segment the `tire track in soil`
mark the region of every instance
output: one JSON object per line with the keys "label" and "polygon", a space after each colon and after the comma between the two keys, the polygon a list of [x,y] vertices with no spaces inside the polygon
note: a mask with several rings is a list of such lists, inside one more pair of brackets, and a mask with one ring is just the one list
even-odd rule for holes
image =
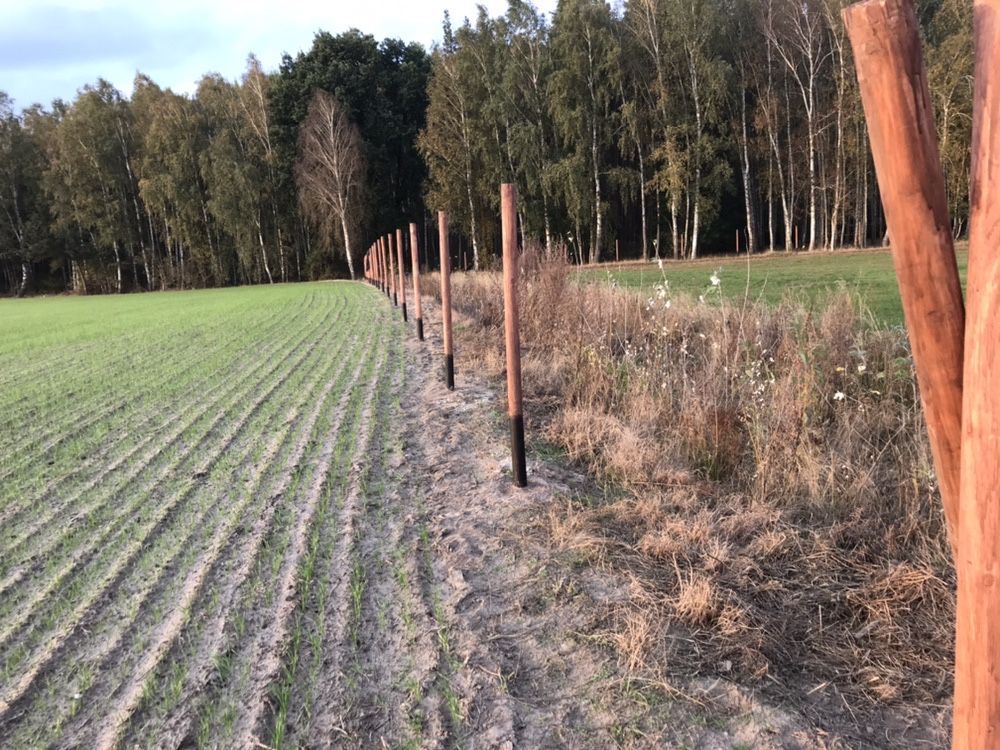
{"label": "tire track in soil", "polygon": [[[232,516],[216,530],[209,546],[188,573],[178,593],[170,595],[174,608],[168,620],[158,625],[142,657],[123,684],[95,689],[92,701],[109,708],[100,719],[92,715],[68,729],[60,746],[109,748],[115,745],[127,721],[141,701],[147,677],[156,669],[180,634],[211,574],[223,566],[222,554],[233,530],[243,523],[252,524],[255,494],[252,489]],[[326,369],[298,394],[298,402],[283,420],[285,428],[271,440],[264,459],[257,462],[252,483],[255,488],[261,484],[287,440],[293,424],[301,431],[281,471],[281,479],[269,497],[280,497],[286,489],[313,433],[317,421],[332,392],[341,384],[341,376],[346,368],[344,358],[326,357],[334,369],[332,373]],[[263,515],[256,520],[250,543],[238,564],[238,570],[249,572],[252,560],[273,514],[274,504],[268,503]],[[132,654],[126,642],[113,652],[101,667],[100,673],[115,669],[108,662],[117,656],[119,662],[127,662]],[[303,422],[298,422],[302,410],[310,401],[315,404]],[[323,382],[327,383],[317,393],[315,388]]]}
{"label": "tire track in soil", "polygon": [[[0,729],[15,702],[21,702],[27,689],[43,669],[61,650],[69,636],[100,602],[101,594],[106,590],[114,590],[149,540],[155,539],[176,515],[183,502],[192,496],[198,485],[192,481],[166,505],[157,507],[159,515],[139,538],[131,538],[116,558],[110,569],[104,572],[104,580],[94,587],[89,595],[77,604],[70,616],[61,618],[55,633],[47,639],[41,651],[32,661],[31,665],[12,686],[8,686],[0,696]],[[278,379],[255,399],[221,439],[218,450],[202,463],[195,475],[206,476],[244,430],[248,422],[258,411],[267,398],[280,387],[311,352],[312,347],[306,349]],[[125,533],[127,526],[123,523],[118,525],[121,533]],[[216,427],[221,421],[224,415],[220,415],[215,422]],[[90,550],[96,555],[96,546]],[[79,561],[73,566],[79,567]],[[204,439],[197,446],[204,444]]]}
{"label": "tire track in soil", "polygon": [[[56,424],[47,424],[47,430],[41,436],[33,437],[30,444],[12,442],[1,450],[7,454],[6,463],[21,457],[21,464],[10,465],[4,473],[0,473],[0,481],[4,481],[37,460],[39,454],[46,455],[60,445],[81,434],[95,424],[125,410],[126,405],[132,403],[131,392],[109,405],[100,398],[99,391],[93,393],[95,399],[86,403],[79,410],[68,413],[61,412],[62,420]],[[143,360],[144,369],[151,371],[163,370],[159,365],[178,356],[178,350],[187,347],[186,343],[181,347],[164,348],[151,358]],[[152,384],[142,383],[142,390],[155,391],[174,376],[172,372],[167,377],[161,378]],[[85,373],[79,376],[75,390],[88,392]],[[28,414],[20,414],[10,419],[10,424],[23,424]],[[206,330],[206,335],[224,331],[226,326],[224,322],[217,326]],[[35,395],[24,397],[36,403],[55,394],[49,394],[46,398]],[[280,309],[276,309],[272,317],[279,325],[281,321]],[[102,361],[102,368],[105,372],[114,371],[113,366]],[[119,362],[134,358],[134,354],[129,353],[119,358]],[[63,391],[71,385],[62,383],[59,388]],[[69,430],[65,425],[73,425]],[[7,430],[0,430],[2,435]]]}
{"label": "tire track in soil", "polygon": [[[249,650],[249,663],[253,666],[247,690],[241,692],[239,703],[244,709],[235,728],[234,747],[250,747],[259,742],[257,735],[268,715],[268,693],[280,672],[285,643],[288,637],[289,621],[294,611],[299,567],[302,560],[309,531],[315,520],[315,512],[333,458],[335,441],[328,436],[323,446],[316,475],[300,509],[279,575],[276,600],[277,607],[264,618],[268,624],[253,641]],[[372,380],[362,388],[361,405],[368,404],[378,382],[379,362],[384,360],[384,350],[376,352],[369,348],[365,353],[364,362],[373,357]],[[356,380],[347,388],[354,391]],[[363,371],[360,363],[357,372]]]}
{"label": "tire track in soil", "polygon": [[[126,744],[130,747],[138,746],[142,737],[155,736],[159,745],[178,746],[191,744],[192,725],[216,670],[215,661],[225,650],[227,625],[232,619],[240,594],[254,568],[259,562],[261,552],[273,528],[275,512],[280,499],[285,498],[308,445],[317,440],[320,413],[326,402],[320,400],[309,420],[310,426],[300,436],[292,452],[292,457],[280,476],[272,478],[265,496],[272,499],[259,517],[251,523],[249,517],[243,526],[252,528],[232,561],[220,561],[216,563],[202,597],[203,601],[195,605],[201,623],[200,632],[190,644],[175,644],[170,657],[172,662],[185,665],[185,681],[181,692],[188,697],[187,703],[180,703],[164,717],[155,716],[157,706],[140,707],[139,713],[130,717]],[[333,392],[339,396],[339,401],[330,418],[330,424],[324,431],[333,434],[341,428],[350,393],[342,385],[347,373],[346,360],[341,360],[336,376],[330,379]]]}
{"label": "tire track in soil", "polygon": [[[80,507],[62,503],[51,515],[41,514],[38,522],[33,524],[31,534],[22,535],[21,544],[32,544],[30,555],[14,563],[9,560],[11,552],[5,552],[0,558],[0,564],[6,575],[0,583],[0,597],[29,574],[34,574],[52,550],[61,545],[72,524],[84,523],[94,527],[93,516],[104,511],[115,498],[132,496],[133,500],[126,508],[117,510],[116,514],[121,524],[126,513],[141,505],[141,499],[167,477],[177,472],[199,447],[209,440],[235,403],[246,398],[284,365],[288,364],[293,353],[312,332],[317,338],[308,345],[306,351],[323,337],[328,315],[303,337],[292,343],[277,361],[265,361],[270,367],[257,381],[239,380],[219,398],[210,402],[199,401],[195,414],[176,427],[169,436],[164,437],[128,471],[117,487],[107,489],[106,493],[89,505]],[[190,444],[170,462],[160,467],[158,475],[149,479],[139,487],[132,488],[132,483],[144,474],[157,470],[149,465],[186,437],[187,431],[198,425],[202,418],[226,399],[232,399],[218,410],[215,419],[206,426],[200,437]],[[75,513],[66,524],[52,523],[59,511],[70,508]],[[44,527],[50,527],[54,530],[47,540],[37,538],[37,532]],[[112,469],[106,469],[93,481],[94,486],[101,485]],[[114,523],[103,527],[105,537],[115,530]],[[292,363],[288,372],[292,372],[304,355]],[[95,547],[101,542],[92,540],[91,547]],[[205,469],[196,469],[194,475],[202,473]],[[19,565],[12,572],[9,565]],[[0,636],[0,647],[6,637]],[[251,372],[257,374],[259,369]]]}
{"label": "tire track in soil", "polygon": [[[216,375],[217,384],[205,391],[198,387],[211,378],[207,377],[192,385],[192,391],[199,393],[197,398],[190,400],[180,412],[171,413],[158,425],[151,424],[160,415],[151,411],[147,419],[132,428],[131,432],[147,431],[144,437],[108,463],[102,463],[100,459],[119,444],[120,440],[108,440],[105,453],[92,455],[86,463],[63,475],[52,480],[36,494],[25,497],[20,507],[8,508],[0,514],[0,526],[5,528],[3,544],[0,548],[0,561],[12,554],[41,528],[48,525],[56,514],[99,485],[110,475],[130,462],[140,451],[156,442],[155,455],[174,443],[181,433],[191,427],[215,401],[210,401],[215,395],[220,395],[220,400],[233,392],[240,384],[240,380]],[[227,374],[238,374],[243,379],[252,377],[266,366],[271,356],[283,346],[287,347],[287,341],[276,339],[271,346],[248,354],[249,368],[243,371],[238,363],[228,368]],[[78,477],[86,469],[94,469],[94,475],[82,485],[60,495],[57,502],[44,503],[48,497],[59,487]],[[131,478],[151,460],[148,456],[130,464]],[[10,533],[26,515],[30,517],[30,524],[26,530],[12,535]],[[164,441],[162,431],[170,425],[176,425],[174,432]],[[276,332],[281,324],[280,320],[268,333]],[[38,505],[45,503],[45,512],[38,513]],[[6,589],[0,584],[0,595]]]}

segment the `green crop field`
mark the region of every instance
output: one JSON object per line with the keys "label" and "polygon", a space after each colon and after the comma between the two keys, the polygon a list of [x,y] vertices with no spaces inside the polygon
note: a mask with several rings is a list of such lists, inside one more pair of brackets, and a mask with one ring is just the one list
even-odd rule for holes
{"label": "green crop field", "polygon": [[342,509],[362,495],[382,451],[378,445],[401,373],[403,328],[371,287],[348,283],[315,284],[124,296],[0,301],[0,736],[5,747],[147,745],[236,747],[306,744],[315,726],[314,695],[329,660],[330,619],[343,608],[328,603]]}
{"label": "green crop field", "polygon": [[[902,325],[903,317],[896,278],[890,253],[885,250],[786,254],[778,253],[754,257],[749,260],[730,257],[723,259],[707,259],[691,262],[665,262],[662,273],[656,263],[616,265],[585,269],[579,273],[587,281],[611,281],[622,287],[649,290],[666,280],[670,292],[699,296],[710,292],[740,299],[747,297],[773,303],[789,296],[813,304],[832,290],[844,288],[857,293],[877,320],[887,325]],[[958,252],[959,271],[964,284],[968,252],[963,249]],[[710,279],[714,272],[721,282],[714,288]]]}

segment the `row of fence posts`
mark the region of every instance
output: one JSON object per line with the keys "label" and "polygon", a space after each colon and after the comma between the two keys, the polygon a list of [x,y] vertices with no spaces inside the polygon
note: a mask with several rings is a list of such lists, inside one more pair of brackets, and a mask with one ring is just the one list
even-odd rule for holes
{"label": "row of fence posts", "polygon": [[952,746],[955,750],[1000,748],[1000,246],[1000,204],[997,193],[1000,166],[1000,0],[974,0],[975,61],[971,155],[969,245],[967,301],[963,300],[927,75],[922,55],[919,26],[912,0],[867,0],[844,9],[843,15],[852,47],[889,234],[958,580]]}
{"label": "row of fence posts", "polygon": [[[1000,163],[1000,0],[974,0],[975,66],[967,304],[963,301],[927,76],[922,56],[919,26],[911,0],[866,0],[843,9],[844,22],[851,42],[911,345],[958,579],[952,748],[956,750],[992,750],[1000,747],[1000,246],[1000,201],[997,194]],[[520,487],[526,485],[517,299],[516,190],[507,183],[501,189],[507,385],[514,481]],[[365,257],[366,276],[406,311],[401,230],[397,230],[395,247],[399,270],[397,284],[392,234],[375,241]],[[454,387],[447,215],[439,213],[443,334],[448,387]],[[415,225],[409,225],[418,338],[422,332]]]}
{"label": "row of fence posts", "polygon": [[[527,478],[521,381],[521,363],[517,290],[519,253],[517,243],[517,193],[514,184],[502,184],[501,189],[501,220],[503,257],[504,337],[506,353],[506,373],[513,481],[519,487],[527,486]],[[408,322],[406,293],[403,230],[399,228],[376,239],[368,249],[363,259],[363,270],[366,281],[385,293],[395,307],[400,307],[404,323]],[[455,389],[455,370],[452,321],[451,269],[448,214],[441,210],[438,215],[444,377],[447,389]],[[424,342],[424,333],[420,287],[419,251],[417,225],[409,223],[410,262],[416,337]]]}

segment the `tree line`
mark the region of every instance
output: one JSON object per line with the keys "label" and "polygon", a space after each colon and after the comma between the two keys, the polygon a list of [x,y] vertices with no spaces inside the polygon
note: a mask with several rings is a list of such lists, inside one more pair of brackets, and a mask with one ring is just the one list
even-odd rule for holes
{"label": "tree line", "polygon": [[[277,72],[267,73],[252,54],[239,81],[228,81],[215,73],[203,76],[192,95],[177,94],[138,74],[130,99],[105,80],[83,87],[72,102],[55,101],[49,108],[34,104],[17,114],[9,97],[0,92],[0,293],[66,289],[81,293],[188,288],[301,280],[332,275],[352,268],[344,259],[345,236],[364,236],[375,226],[394,225],[419,208],[425,169],[414,144],[424,116],[430,60],[422,46],[350,32],[337,35],[318,33],[309,52],[284,57]],[[349,189],[342,223],[332,223],[308,177],[315,172],[303,160],[304,126],[317,92],[325,92],[351,136],[343,145],[355,153],[350,179],[365,190]]]}
{"label": "tree line", "polygon": [[[102,80],[81,90],[75,100],[17,111],[0,93],[0,293],[49,288],[101,292],[278,282],[354,272],[362,240],[428,215],[428,209],[448,209],[474,268],[491,265],[499,253],[499,183],[518,184],[521,232],[586,263],[621,256],[692,258],[709,252],[859,246],[884,242],[885,230],[852,61],[840,15],[843,0],[628,0],[613,6],[602,0],[561,0],[550,19],[525,0],[510,0],[506,14],[493,17],[484,9],[455,28],[445,14],[442,42],[428,53],[419,45],[352,32],[317,34],[309,51],[284,59],[270,74],[253,55],[238,82],[207,74],[192,95],[176,94],[139,74],[130,99]],[[919,0],[918,7],[956,237],[966,232],[972,97],[971,6],[962,0]]]}
{"label": "tree line", "polygon": [[[443,43],[434,51],[426,128],[419,143],[429,168],[429,202],[447,207],[470,240],[477,265],[496,251],[499,182],[516,182],[522,197],[520,222],[524,231],[551,246],[560,240],[580,262],[613,258],[616,240],[628,256],[689,258],[715,251],[836,247],[883,242],[885,232],[852,59],[841,16],[842,0],[627,0],[616,8],[601,0],[562,0],[550,21],[524,0],[511,0],[505,15],[493,18],[484,10],[455,29],[446,17]],[[972,105],[971,5],[961,0],[917,0],[956,237],[964,232],[968,214],[969,149]]]}

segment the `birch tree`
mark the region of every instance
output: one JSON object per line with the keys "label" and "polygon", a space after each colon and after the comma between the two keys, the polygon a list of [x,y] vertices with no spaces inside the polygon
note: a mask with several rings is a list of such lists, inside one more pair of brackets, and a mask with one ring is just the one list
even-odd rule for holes
{"label": "birch tree", "polygon": [[365,161],[358,129],[349,119],[342,104],[332,95],[324,91],[317,91],[310,106],[308,114],[300,132],[299,158],[295,170],[300,205],[304,214],[334,246],[333,236],[339,230],[351,278],[355,278],[352,236],[352,229],[360,223],[358,219],[363,207]]}

